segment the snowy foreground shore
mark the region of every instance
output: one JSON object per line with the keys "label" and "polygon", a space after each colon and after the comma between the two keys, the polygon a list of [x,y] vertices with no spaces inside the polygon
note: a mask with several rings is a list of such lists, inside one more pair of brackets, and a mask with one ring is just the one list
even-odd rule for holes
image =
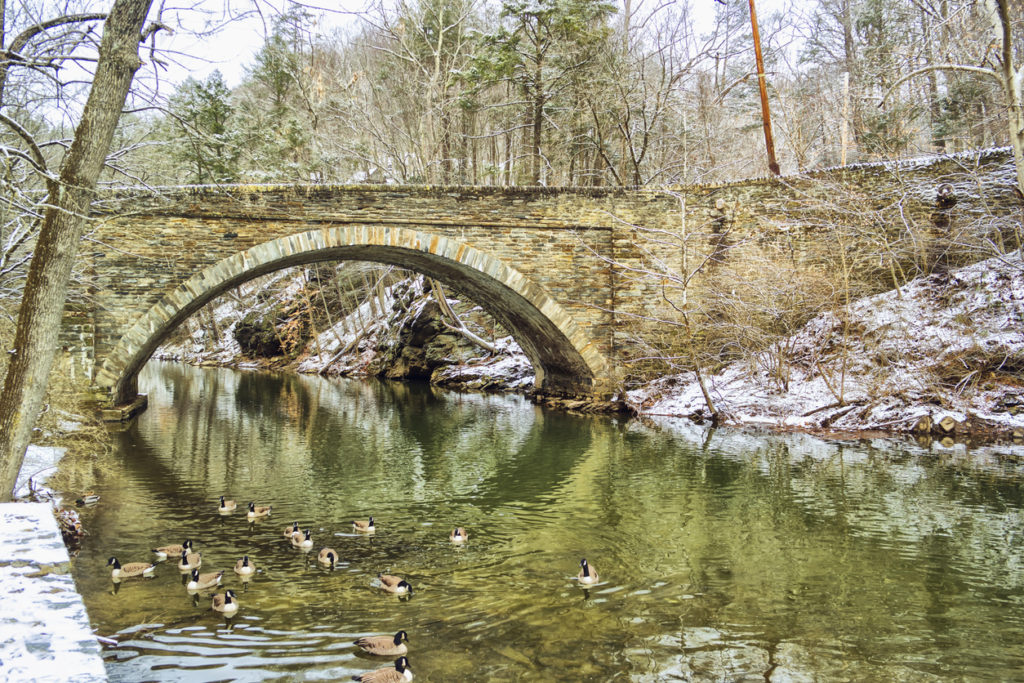
{"label": "snowy foreground shore", "polygon": [[[783,358],[766,354],[730,364],[705,378],[717,415],[715,424],[834,434],[910,433],[945,438],[1022,439],[1024,434],[1024,268],[1019,253],[987,260],[961,269],[916,279],[902,288],[854,302],[840,317],[830,312],[812,319],[798,334],[776,346],[786,350]],[[427,375],[432,382],[457,389],[527,392],[533,383],[532,367],[509,337],[498,354],[461,351]],[[640,416],[685,417],[699,424],[713,419],[693,372],[662,377],[626,392],[622,399],[627,409]],[[319,352],[290,367],[296,371],[332,375],[372,374],[383,347],[372,336],[356,347],[346,335],[330,329],[321,333],[315,343]],[[209,339],[161,349],[157,357],[194,363],[255,367],[260,365],[240,358],[238,346],[231,338],[232,323],[246,312],[226,309],[221,312],[223,336],[212,350]],[[380,321],[379,339],[399,339],[391,330],[418,325],[425,306]],[[336,353],[347,345],[353,347],[350,353]],[[588,409],[569,401],[564,407]]]}

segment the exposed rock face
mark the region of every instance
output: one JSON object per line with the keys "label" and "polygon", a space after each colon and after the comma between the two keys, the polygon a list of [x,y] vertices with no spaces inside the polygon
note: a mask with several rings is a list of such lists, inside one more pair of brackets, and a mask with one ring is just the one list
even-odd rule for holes
{"label": "exposed rock face", "polygon": [[444,377],[441,373],[435,378],[436,371],[449,366],[465,364],[480,356],[480,350],[463,337],[450,331],[444,324],[439,306],[435,301],[428,301],[415,315],[405,321],[395,341],[386,339],[377,346],[378,357],[374,374],[390,379],[417,379],[435,381]]}
{"label": "exposed rock face", "polygon": [[278,335],[274,327],[274,323],[276,316],[276,310],[267,314],[256,311],[252,311],[234,326],[233,335],[241,349],[242,353],[255,358],[270,358],[281,355],[283,352]]}

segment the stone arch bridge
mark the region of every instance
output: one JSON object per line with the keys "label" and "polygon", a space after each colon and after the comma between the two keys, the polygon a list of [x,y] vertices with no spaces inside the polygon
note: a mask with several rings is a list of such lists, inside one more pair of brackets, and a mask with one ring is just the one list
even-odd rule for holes
{"label": "stone arch bridge", "polygon": [[[837,188],[881,205],[898,196],[903,212],[927,224],[940,214],[964,223],[987,211],[1020,212],[1012,191],[1012,159],[1005,149],[961,157],[823,171],[808,176],[672,189],[443,187],[427,186],[212,186],[106,192],[95,202],[93,226],[80,250],[87,292],[66,310],[60,343],[67,350],[90,360],[92,383],[114,404],[130,402],[136,395],[136,376],[157,347],[175,327],[218,295],[250,279],[286,267],[326,260],[360,260],[394,264],[437,278],[480,304],[511,331],[534,365],[540,394],[607,399],[620,388],[627,363],[647,354],[646,341],[678,334],[667,321],[673,304],[666,290],[710,254],[721,253],[726,234],[734,248],[727,257],[739,261],[770,248],[797,263],[823,266],[830,246],[827,212]],[[691,305],[719,281],[701,271],[688,285]],[[954,188],[955,206],[936,205],[937,188],[945,183]]]}

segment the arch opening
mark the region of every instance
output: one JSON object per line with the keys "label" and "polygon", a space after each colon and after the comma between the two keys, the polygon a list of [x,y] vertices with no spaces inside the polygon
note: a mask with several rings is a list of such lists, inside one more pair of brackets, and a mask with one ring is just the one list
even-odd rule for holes
{"label": "arch opening", "polygon": [[489,254],[450,239],[401,228],[373,226],[345,226],[311,231],[269,241],[216,263],[186,281],[146,312],[124,333],[95,376],[97,386],[109,392],[114,403],[127,403],[137,395],[137,375],[158,347],[186,319],[221,294],[252,279],[289,267],[328,261],[366,261],[393,265],[426,275],[461,291],[495,318],[515,338],[535,370],[535,388],[540,394],[608,399],[615,392],[617,380],[611,366],[565,310],[535,282]]}

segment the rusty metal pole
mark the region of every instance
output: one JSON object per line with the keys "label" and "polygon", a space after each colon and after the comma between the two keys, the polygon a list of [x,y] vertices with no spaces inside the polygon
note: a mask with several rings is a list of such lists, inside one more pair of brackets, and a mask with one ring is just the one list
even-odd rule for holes
{"label": "rusty metal pole", "polygon": [[766,80],[754,0],[749,0],[750,13],[755,51],[756,63],[761,103],[763,125],[769,168],[773,174],[780,175],[780,167],[776,161],[769,106],[767,95]]}

